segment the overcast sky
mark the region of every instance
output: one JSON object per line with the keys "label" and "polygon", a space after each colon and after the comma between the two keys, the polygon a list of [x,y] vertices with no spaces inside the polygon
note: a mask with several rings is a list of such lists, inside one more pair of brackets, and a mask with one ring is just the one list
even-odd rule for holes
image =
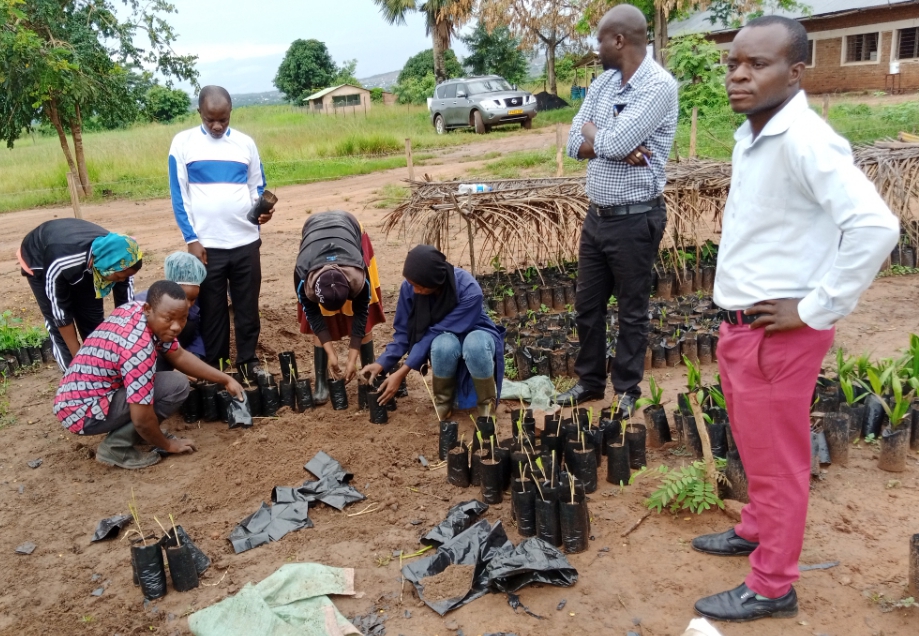
{"label": "overcast sky", "polygon": [[[274,90],[272,81],[287,48],[296,38],[323,40],[337,64],[349,59],[357,59],[357,76],[361,78],[401,69],[407,59],[418,52],[431,47],[430,38],[425,35],[424,21],[417,13],[409,16],[407,26],[392,26],[385,22],[373,0],[259,0],[175,0],[179,12],[166,17],[179,36],[175,48],[180,53],[197,55],[200,85],[219,84],[236,94]],[[456,41],[453,49],[462,57],[466,52],[462,44]]]}

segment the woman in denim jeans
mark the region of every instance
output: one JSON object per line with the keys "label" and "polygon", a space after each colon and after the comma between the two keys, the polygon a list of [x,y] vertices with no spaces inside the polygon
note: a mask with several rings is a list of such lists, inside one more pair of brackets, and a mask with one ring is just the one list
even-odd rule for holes
{"label": "woman in denim jeans", "polygon": [[422,371],[429,363],[433,374],[433,391],[437,414],[440,420],[449,419],[455,406],[462,410],[477,407],[479,417],[491,415],[495,409],[504,373],[504,329],[495,325],[485,312],[482,291],[474,277],[464,270],[449,264],[443,254],[430,245],[418,245],[409,252],[403,268],[404,281],[401,288],[393,324],[394,332],[393,338],[377,361],[364,367],[360,375],[371,383],[380,372],[392,370],[403,356],[407,356],[403,365],[387,377],[380,387],[379,402],[384,403],[391,399],[410,370]]}

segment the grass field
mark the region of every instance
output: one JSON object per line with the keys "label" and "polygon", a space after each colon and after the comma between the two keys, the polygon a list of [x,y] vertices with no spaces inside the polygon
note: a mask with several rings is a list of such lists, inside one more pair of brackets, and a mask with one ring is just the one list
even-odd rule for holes
{"label": "grass field", "polygon": [[[375,107],[365,116],[316,116],[287,106],[256,106],[236,109],[233,114],[232,126],[252,136],[257,143],[270,186],[330,179],[405,166],[404,139],[411,138],[416,161],[423,161],[427,150],[467,143],[477,138],[473,132],[465,130],[439,136],[433,130],[426,107]],[[87,166],[97,200],[105,196],[148,198],[168,195],[167,158],[171,140],[176,133],[198,124],[197,115],[191,114],[179,122],[168,125],[152,124],[139,125],[129,129],[86,134],[84,138]],[[37,136],[20,139],[13,149],[0,154],[0,212],[69,202],[66,185],[66,164],[57,138]],[[496,128],[492,134],[499,137],[515,133],[516,127]]]}
{"label": "grass field", "polygon": [[[430,124],[426,107],[375,107],[366,115],[331,117],[311,114],[286,106],[253,106],[234,110],[232,125],[256,139],[270,187],[337,178],[404,166],[404,138],[411,137],[416,163],[421,165],[432,149],[463,144],[482,139],[468,129],[437,136]],[[170,142],[176,133],[197,124],[197,116],[192,114],[171,125],[147,124],[124,130],[85,134],[85,144],[88,168],[97,199],[109,196],[143,199],[168,195],[166,164]],[[0,212],[68,202],[65,161],[56,137],[38,137],[20,139],[15,148],[0,154]],[[892,105],[871,106],[845,102],[831,108],[829,122],[854,144],[894,135],[903,130],[914,132],[919,128],[919,103],[913,101]],[[744,118],[728,111],[700,120],[697,141],[698,156],[726,160],[730,158],[734,131]],[[535,152],[529,151],[497,157],[495,153],[484,153],[483,158],[495,158],[479,175],[508,178],[525,174],[554,174],[554,151]],[[554,126],[556,122],[569,124],[577,110],[577,105],[540,114],[535,121],[536,127]],[[686,157],[689,147],[689,122],[680,121],[674,153]],[[490,135],[500,137],[517,134],[517,127],[496,128]],[[584,166],[568,160],[565,172],[577,173]]]}

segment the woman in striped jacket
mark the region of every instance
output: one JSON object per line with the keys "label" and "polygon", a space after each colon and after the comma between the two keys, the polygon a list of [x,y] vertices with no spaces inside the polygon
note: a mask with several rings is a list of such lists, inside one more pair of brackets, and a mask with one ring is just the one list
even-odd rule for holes
{"label": "woman in striped jacket", "polygon": [[110,232],[99,226],[81,219],[53,219],[43,223],[26,235],[16,255],[23,273],[27,279],[45,320],[45,325],[52,339],[55,358],[64,372],[81,346],[76,333],[84,340],[104,321],[103,298],[114,291],[115,307],[133,301],[133,275],[142,267],[142,254],[135,240],[130,237]]}

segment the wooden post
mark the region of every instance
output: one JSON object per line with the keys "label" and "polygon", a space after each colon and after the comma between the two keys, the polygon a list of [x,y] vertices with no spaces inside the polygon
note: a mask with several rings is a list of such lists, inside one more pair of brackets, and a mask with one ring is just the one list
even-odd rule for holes
{"label": "wooden post", "polygon": [[413,163],[411,142],[410,138],[406,138],[405,140],[406,162],[407,160],[408,177],[410,181],[414,181],[414,172]]}
{"label": "wooden post", "polygon": [[68,184],[68,188],[74,213],[75,218],[79,219],[83,219],[76,182],[76,174],[67,171],[66,176]]}
{"label": "wooden post", "polygon": [[829,107],[829,94],[824,94],[823,99],[823,117],[824,121],[828,121]]}
{"label": "wooden post", "polygon": [[476,268],[474,252],[474,234],[469,213],[467,213],[465,219],[467,227],[467,233],[469,245],[470,267],[471,274],[475,277],[476,275]]}
{"label": "wooden post", "polygon": [[692,111],[691,120],[690,145],[689,152],[689,156],[691,159],[696,157],[697,131],[698,109],[697,107],[693,107]]}
{"label": "wooden post", "polygon": [[556,156],[556,177],[563,177],[563,157],[562,134],[561,123],[556,123],[556,143],[557,147]]}

